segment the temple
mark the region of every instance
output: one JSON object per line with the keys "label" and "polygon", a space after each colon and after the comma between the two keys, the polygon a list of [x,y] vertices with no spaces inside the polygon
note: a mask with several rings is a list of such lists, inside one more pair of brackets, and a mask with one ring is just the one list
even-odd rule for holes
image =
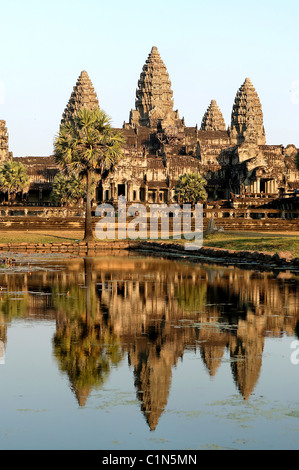
{"label": "temple", "polygon": [[129,124],[124,123],[124,127],[128,129],[143,126],[153,129],[169,127],[180,127],[184,124],[179,118],[178,111],[173,111],[173,93],[171,88],[171,84],[167,70],[156,47],[153,47],[143,68],[138,83],[138,88],[136,92],[135,110],[131,109],[129,120]]}
{"label": "temple", "polygon": [[[261,102],[251,80],[247,78],[237,91],[232,107],[231,122],[227,128],[220,108],[213,98],[201,120],[201,126],[188,127],[175,109],[170,79],[165,65],[160,56],[157,47],[152,48],[141,71],[136,90],[135,108],[130,111],[128,120],[121,129],[125,138],[125,145],[123,157],[114,172],[98,184],[95,196],[95,202],[116,202],[119,195],[125,195],[128,202],[157,203],[174,203],[174,189],[180,175],[190,172],[199,172],[207,181],[208,201],[228,200],[233,197],[254,198],[261,194],[270,201],[282,194],[290,193],[299,187],[299,173],[295,163],[295,155],[299,152],[295,145],[267,145]],[[27,166],[31,180],[31,186],[26,201],[50,205],[51,186],[57,170],[53,156],[18,158]],[[100,106],[95,90],[86,71],[82,71],[74,87],[61,119],[61,124],[71,119],[82,106],[93,110]],[[8,149],[8,138],[4,120],[0,122],[0,160],[4,161],[13,157]]]}
{"label": "temple", "polygon": [[249,78],[246,79],[238,91],[236,95],[232,110],[231,125],[228,131],[230,136],[231,143],[236,145],[241,144],[244,142],[259,145],[265,145],[266,143],[265,132],[263,122],[263,116],[261,104],[258,96]]}
{"label": "temple", "polygon": [[0,120],[0,164],[8,160],[12,157],[12,155],[9,151],[8,142],[8,135],[6,126],[6,122],[4,120]]}
{"label": "temple", "polygon": [[61,120],[61,124],[62,124],[72,119],[72,118],[82,106],[91,110],[94,109],[99,108],[98,98],[91,81],[86,71],[82,71],[74,87],[69,100],[66,107]]}
{"label": "temple", "polygon": [[209,131],[226,131],[226,128],[224,119],[220,110],[215,100],[212,100],[206,112],[203,117],[200,130]]}

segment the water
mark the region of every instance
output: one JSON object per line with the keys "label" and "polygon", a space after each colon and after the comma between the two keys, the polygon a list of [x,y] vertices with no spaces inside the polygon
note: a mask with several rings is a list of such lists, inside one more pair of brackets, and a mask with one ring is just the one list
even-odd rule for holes
{"label": "water", "polygon": [[88,257],[44,255],[15,255],[14,266],[1,266],[0,274],[0,449],[111,449],[144,450],[267,449],[299,449],[299,357],[298,328],[299,310],[298,277],[296,273],[260,272],[237,268],[129,255]]}

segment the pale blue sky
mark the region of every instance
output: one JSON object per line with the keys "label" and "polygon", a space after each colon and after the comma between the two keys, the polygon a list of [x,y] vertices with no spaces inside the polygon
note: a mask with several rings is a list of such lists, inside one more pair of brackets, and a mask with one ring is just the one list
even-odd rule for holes
{"label": "pale blue sky", "polygon": [[98,95],[100,106],[111,116],[114,126],[119,127],[128,120],[130,109],[135,107],[135,92],[142,67],[153,45],[157,46],[170,75],[174,97],[174,105],[189,126],[200,125],[202,117],[211,99],[216,99],[228,127],[235,94],[247,76],[251,78],[262,102],[267,143],[286,145],[291,142],[299,147],[299,45],[298,34],[299,4],[297,0],[272,1],[265,0],[246,2],[231,0],[184,0],[152,0],[148,3],[134,0],[115,0],[111,2],[99,0],[0,0],[1,23],[0,28],[0,119],[6,120],[9,133],[10,149],[16,156],[52,154],[53,140],[59,128],[60,119],[80,72],[87,70]]}

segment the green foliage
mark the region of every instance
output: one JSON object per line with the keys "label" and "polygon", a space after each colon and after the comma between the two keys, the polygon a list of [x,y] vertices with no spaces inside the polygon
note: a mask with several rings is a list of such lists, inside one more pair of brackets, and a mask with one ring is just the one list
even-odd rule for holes
{"label": "green foliage", "polygon": [[118,131],[114,131],[111,126],[111,121],[104,111],[99,109],[91,110],[82,107],[72,119],[61,125],[59,134],[54,141],[54,157],[57,164],[65,175],[76,177],[80,179],[85,178],[86,183],[85,190],[86,209],[85,214],[85,230],[84,241],[93,240],[91,212],[91,204],[92,178],[100,178],[107,174],[115,167],[122,155],[122,149],[124,142],[124,136]]}
{"label": "green foliage", "polygon": [[202,310],[205,305],[207,301],[207,285],[208,284],[204,283],[197,285],[185,283],[175,287],[175,297],[178,301],[178,305],[186,311],[196,313]]}
{"label": "green foliage", "polygon": [[[81,287],[77,285],[68,285],[63,288],[57,285],[52,286],[53,303],[54,307],[57,311],[62,312],[72,321],[76,318],[80,318],[81,314],[85,322],[86,310],[86,299],[87,293],[86,289]],[[93,291],[90,295],[90,316],[95,319],[97,311],[96,296]],[[69,295],[64,295],[66,290],[68,291]]]}
{"label": "green foliage", "polygon": [[60,370],[67,373],[74,390],[80,395],[80,392],[90,388],[97,388],[103,385],[109,376],[112,367],[118,364],[123,359],[123,354],[120,344],[115,336],[109,330],[100,335],[100,329],[95,326],[87,330],[84,324],[73,322],[71,323],[63,323],[57,330],[53,339],[54,353],[59,365]]}
{"label": "green foliage", "polygon": [[122,154],[122,147],[124,143],[123,135],[119,132],[112,129],[110,119],[102,109],[90,110],[86,108],[82,108],[74,117],[72,121],[68,121],[61,125],[60,131],[54,142],[54,155],[57,165],[68,175],[74,175],[81,178],[89,172],[102,176],[106,170],[111,170],[117,163]]}
{"label": "green foliage", "polygon": [[28,306],[29,298],[29,294],[13,293],[5,293],[0,296],[0,314],[3,314],[5,317],[5,322],[10,321],[17,317],[21,318],[25,316]]}
{"label": "green foliage", "polygon": [[[51,199],[57,204],[64,206],[65,205],[73,205],[82,203],[86,194],[86,183],[85,178],[80,178],[73,175],[67,177],[62,173],[58,173],[55,177],[53,183],[53,187],[51,195]],[[95,188],[95,184],[93,183],[91,191],[94,192]]]}
{"label": "green foliage", "polygon": [[11,195],[15,195],[19,192],[28,192],[30,184],[29,178],[25,166],[19,162],[10,161],[3,163],[0,167],[0,190],[5,193],[8,193],[8,199]]}
{"label": "green foliage", "polygon": [[198,173],[189,173],[180,176],[175,189],[175,193],[177,200],[180,204],[184,204],[189,203],[193,205],[199,202],[204,202],[207,198],[207,194],[205,188],[206,184],[206,180]]}
{"label": "green foliage", "polygon": [[299,169],[299,152],[295,157],[296,167],[297,165],[298,171]]}
{"label": "green foliage", "polygon": [[[88,290],[88,281],[85,289],[75,284],[63,287],[57,285],[52,287],[53,301],[58,320],[55,334],[53,340],[54,354],[61,370],[67,373],[73,388],[78,397],[89,389],[102,386],[109,376],[112,367],[118,364],[123,358],[122,348],[118,338],[103,321],[99,312],[99,304],[93,283]],[[89,273],[85,271],[87,280]],[[86,301],[89,294],[89,302]],[[89,312],[86,311],[89,304]],[[68,295],[64,294],[67,289]]]}

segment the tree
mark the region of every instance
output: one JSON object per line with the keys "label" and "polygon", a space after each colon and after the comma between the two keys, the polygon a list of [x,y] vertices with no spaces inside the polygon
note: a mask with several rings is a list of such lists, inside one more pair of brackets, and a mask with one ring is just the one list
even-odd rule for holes
{"label": "tree", "polygon": [[72,119],[61,125],[59,133],[54,142],[54,157],[57,164],[66,175],[73,175],[85,182],[85,197],[86,201],[85,222],[85,230],[84,241],[89,241],[93,240],[92,222],[91,213],[91,199],[92,177],[99,179],[113,169],[122,155],[122,147],[124,143],[124,138],[121,132],[113,130],[111,126],[111,120],[102,109],[90,110],[82,107]]}
{"label": "tree", "polygon": [[297,153],[295,157],[296,167],[297,165],[298,171],[299,169],[299,153]]}
{"label": "tree", "polygon": [[[81,204],[85,197],[86,191],[84,181],[78,177],[74,175],[66,176],[60,172],[55,177],[53,183],[53,187],[51,195],[51,198],[55,203],[63,206],[68,205],[77,204],[81,205]],[[95,186],[93,183],[91,190],[93,193],[95,189]]]}
{"label": "tree", "polygon": [[18,192],[28,192],[30,183],[26,168],[21,162],[9,161],[2,164],[0,168],[0,190],[3,192],[8,194],[8,201],[10,201],[10,196],[12,195],[15,197]]}
{"label": "tree", "polygon": [[196,203],[205,201],[207,198],[207,194],[205,188],[206,184],[206,180],[198,173],[189,173],[180,176],[178,180],[177,184],[175,188],[175,194],[178,201],[181,204],[190,203],[193,207]]}
{"label": "tree", "polygon": [[[119,339],[106,322],[104,316],[99,315],[100,309],[95,282],[92,282],[93,262],[91,258],[84,259],[85,289],[76,283],[72,282],[68,285],[63,287],[60,283],[52,287],[54,306],[58,320],[56,331],[53,339],[54,353],[61,371],[66,371],[80,404],[84,404],[88,393],[93,388],[97,388],[103,385],[108,378],[112,368],[118,364],[123,358],[123,353]],[[61,295],[67,289],[70,295]]]}

